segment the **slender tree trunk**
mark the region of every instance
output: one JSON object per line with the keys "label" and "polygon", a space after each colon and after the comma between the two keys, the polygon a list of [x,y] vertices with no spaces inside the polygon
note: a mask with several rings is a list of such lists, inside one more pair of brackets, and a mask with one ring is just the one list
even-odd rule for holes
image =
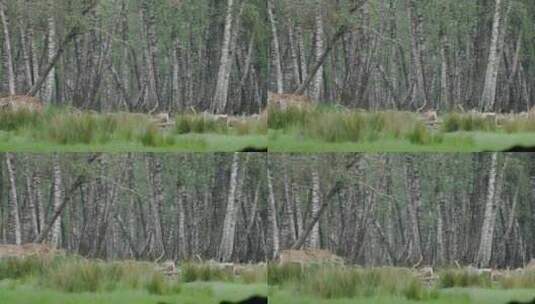
{"label": "slender tree trunk", "polygon": [[416,86],[415,92],[416,104],[418,107],[425,108],[428,104],[428,100],[424,65],[423,61],[422,46],[423,41],[422,24],[421,16],[418,12],[415,0],[408,0],[408,5],[407,5],[409,17],[411,25],[411,47],[413,60],[415,68]]}
{"label": "slender tree trunk", "polygon": [[[321,205],[320,200],[320,188],[319,173],[315,167],[312,171],[312,198],[311,215],[313,219],[318,213]],[[320,240],[319,221],[314,224],[314,225],[310,234],[308,243],[308,247],[316,249],[320,249]]]}
{"label": "slender tree trunk", "polygon": [[487,70],[485,76],[485,82],[480,104],[482,111],[493,111],[496,98],[497,81],[501,57],[500,40],[501,26],[507,26],[501,24],[502,18],[502,4],[504,0],[495,0],[495,10],[492,31],[491,43],[487,65]]}
{"label": "slender tree trunk", "polygon": [[150,210],[152,218],[152,232],[153,242],[150,251],[153,258],[161,259],[165,254],[164,238],[162,228],[162,224],[160,214],[161,207],[164,202],[162,179],[162,167],[161,160],[159,157],[151,156],[152,164],[152,183],[153,193],[150,206]]}
{"label": "slender tree trunk", "polygon": [[8,176],[9,183],[10,187],[9,196],[10,200],[9,208],[9,223],[8,230],[10,241],[14,242],[17,245],[21,245],[22,241],[21,223],[19,215],[19,209],[17,192],[16,185],[16,177],[15,175],[16,169],[14,161],[15,161],[14,156],[10,153],[6,153],[6,161]]}
{"label": "slender tree trunk", "polygon": [[[323,18],[322,13],[322,0],[316,0],[315,31],[315,46],[314,51],[316,63],[322,60],[322,56],[324,53],[324,42],[323,38],[324,34]],[[323,78],[323,65],[320,65],[317,71],[316,71],[313,83],[310,89],[310,94],[314,101],[320,101],[321,97]]]}
{"label": "slender tree trunk", "polygon": [[489,175],[488,186],[483,222],[481,233],[480,243],[477,255],[477,264],[481,267],[488,267],[490,263],[492,253],[492,249],[494,233],[494,225],[496,214],[496,196],[495,198],[496,189],[498,153],[493,153],[491,157],[490,171]]}
{"label": "slender tree trunk", "polygon": [[269,234],[269,239],[271,243],[271,251],[269,257],[274,259],[274,258],[278,257],[280,248],[279,234],[276,204],[272,178],[271,171],[268,163],[267,174],[267,179],[269,195],[267,212],[268,216],[267,221],[268,221],[270,236]]}
{"label": "slender tree trunk", "polygon": [[412,264],[421,262],[423,255],[421,245],[421,235],[419,219],[419,211],[421,204],[421,194],[420,175],[414,155],[407,155],[407,163],[406,172],[409,198],[408,207],[408,223],[410,231],[409,250],[409,254],[407,260],[407,262]]}
{"label": "slender tree trunk", "polygon": [[268,9],[268,13],[271,25],[273,54],[272,55],[273,64],[275,67],[276,79],[277,89],[277,93],[281,94],[284,92],[283,81],[283,76],[281,64],[281,58],[277,25],[277,21],[275,16],[273,0],[267,0]]}
{"label": "slender tree trunk", "polygon": [[227,106],[229,90],[231,67],[232,69],[232,52],[231,47],[232,33],[234,0],[227,0],[227,11],[225,20],[225,24],[223,42],[221,50],[221,56],[217,80],[216,89],[214,95],[212,107],[214,113],[218,113],[220,114],[225,112]]}
{"label": "slender tree trunk", "polygon": [[[53,157],[53,202],[54,212],[57,212],[60,207],[62,203],[62,180],[61,175],[59,154],[55,154]],[[51,237],[51,243],[53,247],[58,248],[61,244],[61,215],[55,222],[52,228]]]}
{"label": "slender tree trunk", "polygon": [[153,10],[154,4],[152,0],[143,0],[142,9],[143,21],[147,38],[147,69],[148,75],[146,76],[148,79],[149,89],[147,93],[149,100],[145,101],[150,108],[149,109],[151,113],[157,110],[160,106],[160,86],[159,82],[158,53],[158,44],[155,26],[155,18]]}
{"label": "slender tree trunk", "polygon": [[[56,26],[55,21],[53,16],[51,16],[47,19],[48,25],[48,62],[51,63],[54,59],[56,52]],[[55,82],[55,68],[53,67],[49,72],[46,77],[46,82],[43,93],[43,98],[46,102],[50,103],[52,102]]]}
{"label": "slender tree trunk", "polygon": [[10,36],[9,23],[7,19],[7,13],[6,15],[7,6],[4,0],[0,0],[0,16],[2,23],[4,31],[4,47],[5,65],[7,70],[8,86],[10,95],[16,95],[15,80],[15,76],[13,63],[12,52],[11,40]]}
{"label": "slender tree trunk", "polygon": [[239,153],[234,153],[232,164],[229,190],[226,211],[222,231],[222,236],[218,252],[218,260],[222,262],[227,262],[231,261],[233,255],[235,236],[237,217],[237,213],[238,209],[236,205],[236,196],[238,180],[239,162]]}
{"label": "slender tree trunk", "polygon": [[187,242],[186,235],[185,215],[184,200],[184,192],[183,187],[180,182],[177,182],[177,191],[176,206],[178,214],[177,213],[178,226],[177,224],[178,234],[178,250],[179,258],[183,259],[188,256],[188,250],[186,240]]}

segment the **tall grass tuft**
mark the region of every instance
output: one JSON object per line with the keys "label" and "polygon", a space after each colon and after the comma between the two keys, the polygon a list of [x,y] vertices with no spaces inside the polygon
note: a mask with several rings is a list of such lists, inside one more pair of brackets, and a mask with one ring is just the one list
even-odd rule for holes
{"label": "tall grass tuft", "polygon": [[293,286],[299,290],[306,293],[329,299],[334,298],[343,298],[366,297],[381,295],[388,295],[403,296],[411,300],[424,300],[439,297],[435,291],[425,288],[419,279],[408,270],[399,268],[378,268],[368,269],[352,268],[348,267],[346,268],[316,265],[302,268],[298,265],[270,265],[268,269],[268,280],[269,284],[280,285],[288,285]]}
{"label": "tall grass tuft", "polygon": [[227,127],[225,123],[216,120],[216,119],[203,115],[189,114],[185,114],[176,116],[175,128],[176,134],[201,133],[222,133],[226,132]]}
{"label": "tall grass tuft", "polygon": [[508,289],[535,289],[535,272],[531,271],[525,271],[521,273],[512,274],[508,274],[502,277],[498,281],[499,285],[503,288]]}
{"label": "tall grass tuft", "polygon": [[530,132],[535,132],[535,120],[526,118],[516,118],[518,119],[511,120],[507,120],[503,122],[503,129],[508,133]]}
{"label": "tall grass tuft", "polygon": [[468,114],[450,113],[445,117],[442,128],[443,131],[448,133],[460,131],[482,131],[486,132],[495,131],[497,128],[496,120],[473,114]]}
{"label": "tall grass tuft", "polygon": [[145,128],[139,136],[139,140],[144,146],[153,147],[159,147],[172,146],[176,143],[173,134],[166,134],[162,133],[156,125],[152,124]]}
{"label": "tall grass tuft", "polygon": [[178,281],[173,280],[169,280],[161,273],[155,272],[146,283],[145,287],[150,294],[158,295],[175,294],[180,293],[181,289],[180,285],[179,285]]}
{"label": "tall grass tuft", "polygon": [[268,127],[271,129],[286,129],[295,126],[303,126],[306,122],[314,113],[308,109],[299,107],[291,106],[285,110],[281,110],[274,106],[270,106],[267,110],[268,114]]}
{"label": "tall grass tuft", "polygon": [[491,282],[489,276],[472,272],[465,270],[445,270],[440,273],[439,287],[443,288],[462,287],[491,287]]}
{"label": "tall grass tuft", "polygon": [[212,265],[206,264],[196,264],[186,263],[182,265],[182,271],[181,275],[182,281],[186,282],[203,281],[232,281],[232,274],[218,267]]}
{"label": "tall grass tuft", "polygon": [[271,263],[268,266],[268,285],[281,285],[287,282],[297,282],[301,280],[304,276],[304,269],[300,265],[294,264],[287,264],[279,265]]}
{"label": "tall grass tuft", "polygon": [[0,260],[0,280],[7,279],[21,279],[25,277],[30,276],[41,274],[51,262],[51,260],[47,258],[40,258],[36,256],[32,256],[24,258],[5,258]]}
{"label": "tall grass tuft", "polygon": [[[57,115],[53,116],[43,129],[49,140],[61,144],[81,144],[104,143],[110,141],[118,126],[117,120],[111,116],[99,116],[92,114],[85,114],[77,115],[70,114],[66,115]],[[40,130],[36,130],[37,134],[39,135]]]}
{"label": "tall grass tuft", "polygon": [[118,288],[139,288],[147,285],[152,278],[152,276],[155,272],[154,267],[147,263],[121,262],[108,263],[97,261],[91,261],[78,258],[74,259],[66,259],[47,268],[45,272],[40,276],[39,281],[41,285],[63,291],[72,293],[89,292],[112,291]]}
{"label": "tall grass tuft", "polygon": [[33,127],[37,126],[40,122],[42,118],[42,115],[34,111],[21,110],[19,111],[0,111],[0,130],[7,131],[13,131],[24,128]]}

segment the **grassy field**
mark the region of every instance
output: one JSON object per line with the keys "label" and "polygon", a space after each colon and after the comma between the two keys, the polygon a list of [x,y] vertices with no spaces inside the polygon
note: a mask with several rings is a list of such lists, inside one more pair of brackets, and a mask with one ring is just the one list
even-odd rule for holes
{"label": "grassy field", "polygon": [[183,284],[179,293],[168,295],[162,295],[152,294],[145,290],[129,289],[121,289],[112,291],[73,293],[67,293],[51,289],[46,289],[38,288],[32,285],[11,284],[11,286],[5,283],[0,286],[0,303],[27,304],[39,303],[44,304],[153,304],[161,303],[178,304],[217,304],[223,300],[237,301],[254,294],[266,295],[267,289],[265,284],[252,284],[248,285],[236,283],[216,282],[197,282]]}
{"label": "grassy field", "polygon": [[267,148],[267,124],[260,118],[236,118],[231,124],[215,117],[200,115],[179,115],[163,126],[148,115],[129,113],[112,113],[108,114],[82,113],[61,109],[50,108],[41,113],[21,111],[15,112],[0,111],[0,151],[25,152],[168,152],[226,152],[239,151],[249,147],[256,148]]}
{"label": "grassy field", "polygon": [[416,114],[408,112],[368,112],[350,111],[326,107],[308,109],[290,108],[285,111],[269,109],[267,119],[263,116],[257,117],[230,118],[221,120],[214,116],[190,114],[178,115],[163,128],[148,115],[129,113],[100,114],[75,112],[71,110],[48,108],[43,113],[17,112],[0,112],[0,151],[25,152],[231,152],[252,149],[268,148],[270,152],[461,152],[502,151],[518,145],[527,147],[535,146],[535,120],[525,117],[511,118],[494,121],[471,114],[449,114],[441,117],[441,125],[431,127]]}
{"label": "grassy field", "polygon": [[284,111],[269,109],[268,134],[269,150],[273,152],[465,152],[498,151],[506,150],[514,146],[535,146],[535,120],[524,117],[514,117],[491,119],[473,114],[463,114],[451,113],[440,118],[440,124],[430,124],[415,113],[405,112],[367,112],[342,110],[334,108],[317,107],[319,108],[290,108]]}
{"label": "grassy field", "polygon": [[0,261],[0,303],[18,303],[22,304],[37,303],[53,304],[74,303],[88,304],[143,303],[178,303],[193,304],[218,303],[223,300],[237,301],[252,295],[267,295],[266,269],[259,266],[254,266],[242,271],[238,276],[231,272],[208,264],[179,264],[179,276],[168,276],[161,272],[158,265],[150,263],[129,261],[115,262],[92,261],[77,257],[53,257],[37,258],[33,257],[21,259],[4,259]]}
{"label": "grassy field", "polygon": [[298,304],[313,303],[330,304],[363,303],[459,303],[504,304],[511,300],[524,301],[531,300],[535,295],[535,273],[531,272],[505,274],[497,280],[491,281],[489,276],[485,274],[479,274],[465,270],[443,270],[430,277],[408,268],[398,268],[388,267],[376,268],[328,267],[316,266],[302,269],[297,265],[288,265],[284,266],[272,265],[268,269],[268,278],[270,303],[294,303]]}
{"label": "grassy field", "polygon": [[424,303],[435,304],[448,304],[452,303],[467,304],[505,304],[512,300],[521,301],[527,301],[532,300],[535,295],[535,290],[521,289],[501,290],[477,288],[453,288],[451,289],[445,289],[438,291],[436,298],[421,300],[408,299],[402,296],[384,295],[376,295],[368,297],[326,299],[312,296],[285,289],[270,289],[269,298],[270,303],[275,304],[283,304],[287,303],[298,304],[373,304],[389,304],[393,303],[406,304]]}
{"label": "grassy field", "polygon": [[35,138],[22,135],[18,135],[0,131],[0,151],[5,152],[30,152],[34,153],[51,152],[107,152],[111,153],[118,152],[231,152],[240,151],[246,148],[251,147],[261,148],[269,146],[266,135],[241,135],[219,134],[214,133],[196,134],[172,135],[172,144],[158,145],[145,145],[141,142],[128,140],[119,138],[110,140],[103,143],[95,142],[87,144],[83,143],[62,144],[49,141],[45,139]]}
{"label": "grassy field", "polygon": [[330,142],[315,138],[309,138],[305,137],[296,130],[288,132],[277,130],[270,130],[268,137],[268,148],[270,152],[301,152],[305,153],[326,152],[463,152],[503,151],[516,145],[531,146],[535,146],[535,133],[521,133],[509,134],[502,132],[482,132],[478,131],[470,132],[463,131],[443,134],[441,141],[427,144],[412,143],[409,139],[399,138],[383,138],[370,141],[353,142],[349,141],[343,142]]}

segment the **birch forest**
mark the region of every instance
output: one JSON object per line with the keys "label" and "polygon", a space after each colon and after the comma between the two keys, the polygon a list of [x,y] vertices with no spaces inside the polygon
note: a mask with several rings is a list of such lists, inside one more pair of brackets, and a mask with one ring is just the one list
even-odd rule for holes
{"label": "birch forest", "polygon": [[522,112],[532,108],[534,99],[533,82],[534,66],[533,21],[535,17],[535,2],[519,0],[431,1],[403,0],[347,0],[333,1],[311,0],[267,0],[271,27],[270,78],[269,86],[271,91],[305,93],[317,101],[367,109],[414,110],[418,109],[467,110],[502,112]]}
{"label": "birch forest", "polygon": [[177,155],[157,154],[120,154],[116,155],[92,154],[37,155],[8,153],[0,156],[0,239],[3,244],[45,243],[68,252],[91,258],[112,259],[134,259],[157,260],[167,259],[204,261],[212,259],[222,261],[249,262],[265,260],[265,232],[267,223],[264,218],[267,198],[265,157],[261,154],[181,154]]}
{"label": "birch forest", "polygon": [[329,154],[312,156],[279,154],[266,156],[262,154],[138,154],[110,155],[94,154],[48,155],[2,154],[0,194],[1,219],[0,226],[2,243],[18,244],[43,241],[76,254],[99,258],[176,259],[202,258],[228,262],[271,261],[283,250],[292,248],[327,249],[343,257],[350,263],[370,266],[387,265],[397,266],[474,264],[483,267],[514,267],[524,265],[534,256],[535,158],[529,154],[472,154],[460,155],[438,154]]}
{"label": "birch forest", "polygon": [[434,266],[477,265],[481,267],[506,268],[520,267],[527,264],[535,254],[534,240],[535,233],[535,157],[530,154],[473,154],[328,154],[312,156],[282,154],[269,156],[271,177],[268,186],[271,196],[272,214],[268,219],[277,223],[270,232],[273,236],[268,244],[271,254],[277,249],[302,248],[327,249],[345,258],[346,262],[367,266],[412,266],[430,265]]}
{"label": "birch forest", "polygon": [[264,0],[230,0],[226,1],[206,0],[85,0],[81,1],[59,0],[1,0],[0,4],[2,56],[0,71],[0,90],[1,94],[38,96],[46,103],[102,111],[120,110],[141,112],[156,111],[182,111],[193,108],[199,111],[208,110],[219,113],[258,113],[266,96],[267,55],[269,41],[264,21],[267,17]]}

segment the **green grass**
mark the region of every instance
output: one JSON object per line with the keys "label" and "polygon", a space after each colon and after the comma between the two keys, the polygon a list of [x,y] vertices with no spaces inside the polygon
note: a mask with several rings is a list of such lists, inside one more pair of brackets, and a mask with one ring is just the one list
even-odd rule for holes
{"label": "green grass", "polygon": [[342,111],[332,108],[319,107],[306,109],[290,108],[285,112],[269,108],[269,130],[268,134],[269,150],[275,152],[463,152],[500,151],[516,145],[535,146],[535,121],[524,118],[501,120],[498,126],[495,120],[471,114],[450,113],[444,116],[442,126],[433,128],[426,125],[416,113],[387,111],[381,112]]}
{"label": "green grass", "polygon": [[454,269],[439,271],[439,279],[427,287],[419,277],[418,273],[406,268],[380,267],[382,268],[336,267],[315,265],[302,268],[298,265],[270,265],[268,269],[269,295],[270,303],[314,303],[329,304],[362,303],[496,303],[502,304],[512,300],[526,301],[532,299],[535,294],[535,274],[529,272],[519,273],[510,272],[495,282],[491,282],[489,276],[484,274],[477,274],[466,271]]}
{"label": "green grass", "polygon": [[413,300],[422,300],[433,299],[436,295],[435,290],[426,288],[420,280],[411,272],[407,269],[386,267],[382,268],[363,269],[361,268],[322,266],[310,266],[303,269],[296,265],[271,265],[268,269],[268,281],[270,286],[277,286],[291,289],[306,294],[327,299],[370,297],[382,295],[401,296]]}
{"label": "green grass", "polygon": [[270,152],[300,152],[304,153],[327,152],[464,152],[501,151],[516,145],[535,146],[535,134],[531,133],[525,133],[507,134],[503,132],[462,132],[448,133],[441,136],[435,141],[424,145],[412,142],[406,138],[383,138],[371,142],[367,141],[357,143],[353,142],[331,143],[319,139],[309,138],[305,137],[296,130],[292,130],[288,132],[270,130],[268,137],[268,147]]}
{"label": "green grass", "polygon": [[265,284],[246,285],[235,283],[214,282],[206,283],[191,283],[183,284],[179,293],[174,293],[162,295],[151,293],[145,289],[120,289],[95,293],[86,292],[82,293],[67,293],[50,289],[37,288],[29,284],[11,284],[4,282],[0,282],[0,299],[1,303],[23,304],[35,303],[46,304],[144,304],[171,303],[196,304],[217,304],[223,300],[236,301],[247,297],[254,294],[267,295],[267,288]]}
{"label": "green grass", "polygon": [[[20,259],[6,259],[0,260],[0,303],[7,303],[153,303],[163,302],[168,303],[218,303],[222,300],[237,300],[253,294],[267,295],[267,284],[265,277],[259,276],[257,280],[247,282],[241,277],[232,277],[231,273],[220,274],[211,268],[205,277],[198,278],[209,282],[193,282],[183,277],[166,277],[163,273],[159,272],[156,264],[145,262],[126,261],[116,262],[106,262],[98,260],[90,260],[73,256],[66,257],[32,257]],[[190,271],[198,272],[204,269],[202,265],[188,264]],[[257,272],[266,270],[252,266],[250,271]]]}
{"label": "green grass", "polygon": [[458,288],[442,290],[437,293],[436,297],[424,300],[413,299],[409,299],[404,296],[384,295],[379,295],[367,297],[327,299],[325,299],[310,295],[299,293],[286,289],[270,288],[269,304],[285,304],[287,303],[298,304],[390,304],[394,303],[398,304],[414,304],[418,303],[441,304],[448,304],[452,303],[465,304],[504,304],[512,300],[523,301],[528,301],[534,298],[534,290],[523,289],[501,290],[474,288]]}
{"label": "green grass", "polygon": [[193,114],[178,115],[174,126],[163,129],[154,124],[147,115],[128,113],[102,114],[90,113],[72,113],[65,109],[47,108],[43,114],[24,112],[0,112],[0,151],[21,152],[225,152],[239,151],[247,148],[268,148],[270,152],[473,152],[504,150],[516,145],[535,146],[535,121],[523,117],[515,120],[501,119],[499,126],[491,120],[473,115],[453,113],[445,115],[440,128],[430,129],[415,113],[386,111],[382,112],[350,111],[324,106],[315,108],[290,108],[287,112],[269,108],[267,114],[258,117],[225,119]]}
{"label": "green grass", "polygon": [[168,128],[161,128],[151,121],[149,115],[130,113],[99,114],[86,112],[82,113],[71,112],[66,109],[48,108],[43,113],[17,112],[0,111],[0,151],[25,152],[178,152],[229,152],[238,151],[248,147],[255,147],[259,148],[267,146],[267,131],[266,122],[259,118],[239,119],[232,125],[223,124],[200,115],[190,115],[178,116],[176,126]]}

